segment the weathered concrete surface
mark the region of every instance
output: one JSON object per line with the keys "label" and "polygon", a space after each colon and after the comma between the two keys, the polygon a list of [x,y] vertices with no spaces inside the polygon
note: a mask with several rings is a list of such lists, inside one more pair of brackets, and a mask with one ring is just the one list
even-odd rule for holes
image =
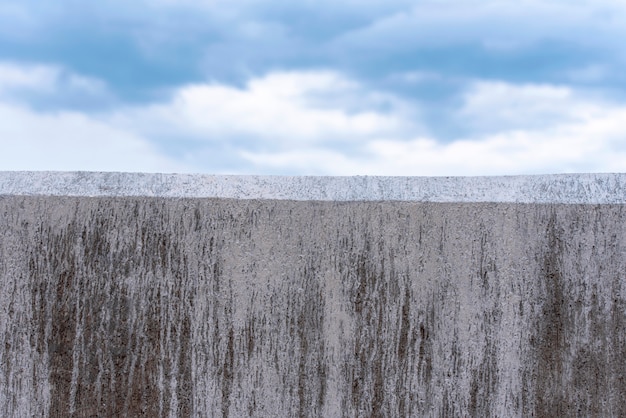
{"label": "weathered concrete surface", "polygon": [[458,203],[465,202],[561,203],[626,204],[626,174],[594,174],[486,177],[313,177],[206,175],[97,172],[0,172],[0,195],[90,196],[110,197],[114,196],[161,197],[219,198],[324,201],[410,201]]}
{"label": "weathered concrete surface", "polygon": [[[622,175],[608,175],[612,204],[595,204],[592,192],[573,205],[559,203],[558,190],[552,203],[376,201],[364,193],[362,201],[282,200],[124,196],[68,197],[59,192],[7,193],[7,181],[0,189],[0,417],[209,416],[330,416],[626,416],[626,211]],[[576,176],[565,176],[568,183],[576,184]]]}

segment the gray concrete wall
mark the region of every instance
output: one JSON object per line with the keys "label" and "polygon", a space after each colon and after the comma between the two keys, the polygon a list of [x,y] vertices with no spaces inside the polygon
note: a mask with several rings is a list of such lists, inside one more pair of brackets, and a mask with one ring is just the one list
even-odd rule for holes
{"label": "gray concrete wall", "polygon": [[[349,179],[314,179],[318,193],[349,198],[313,199],[290,179],[268,179],[285,192],[276,198],[254,199],[256,178],[231,178],[245,198],[234,198],[221,188],[212,196],[186,196],[177,195],[157,176],[148,177],[155,197],[121,195],[120,190],[137,190],[137,176],[112,185],[105,175],[45,173],[46,185],[30,172],[0,175],[0,417],[208,416],[309,417],[492,416],[626,416],[626,217],[624,175],[567,176],[518,178],[530,191],[499,200],[512,179],[354,179],[364,186],[357,196],[330,183]],[[401,191],[405,199],[382,200],[376,184],[393,181],[405,187],[421,181],[422,191]],[[476,200],[468,186],[483,181],[496,186]],[[67,187],[84,188],[87,182],[100,192],[70,195]],[[456,193],[457,201],[436,201]],[[447,180],[461,186],[442,187]],[[196,177],[198,185],[209,177]]]}

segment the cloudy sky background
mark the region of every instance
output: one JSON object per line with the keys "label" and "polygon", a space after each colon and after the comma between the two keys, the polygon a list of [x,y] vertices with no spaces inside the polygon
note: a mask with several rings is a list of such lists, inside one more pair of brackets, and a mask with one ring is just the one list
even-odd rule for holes
{"label": "cloudy sky background", "polygon": [[490,175],[626,171],[626,2],[614,0],[575,1],[405,0],[148,0],[58,1],[2,0],[0,7],[0,170],[71,170],[313,175]]}

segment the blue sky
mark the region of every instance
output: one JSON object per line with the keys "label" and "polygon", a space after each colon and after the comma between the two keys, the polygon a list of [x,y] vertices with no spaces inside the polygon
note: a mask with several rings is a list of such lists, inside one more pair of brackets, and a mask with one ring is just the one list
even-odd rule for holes
{"label": "blue sky", "polygon": [[250,0],[151,0],[86,2],[74,0],[3,0],[0,4],[0,170],[69,170],[304,175],[492,175],[626,171],[626,2],[612,0],[581,1],[367,0],[318,1]]}

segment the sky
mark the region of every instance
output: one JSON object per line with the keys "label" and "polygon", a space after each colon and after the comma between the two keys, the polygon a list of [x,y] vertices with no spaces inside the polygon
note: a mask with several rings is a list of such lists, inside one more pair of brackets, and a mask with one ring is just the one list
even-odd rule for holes
{"label": "sky", "polygon": [[469,176],[626,171],[626,28],[626,2],[614,0],[493,0],[289,0],[104,0],[96,2],[80,0],[1,0],[0,5],[0,170],[108,171],[272,175],[350,175]]}

